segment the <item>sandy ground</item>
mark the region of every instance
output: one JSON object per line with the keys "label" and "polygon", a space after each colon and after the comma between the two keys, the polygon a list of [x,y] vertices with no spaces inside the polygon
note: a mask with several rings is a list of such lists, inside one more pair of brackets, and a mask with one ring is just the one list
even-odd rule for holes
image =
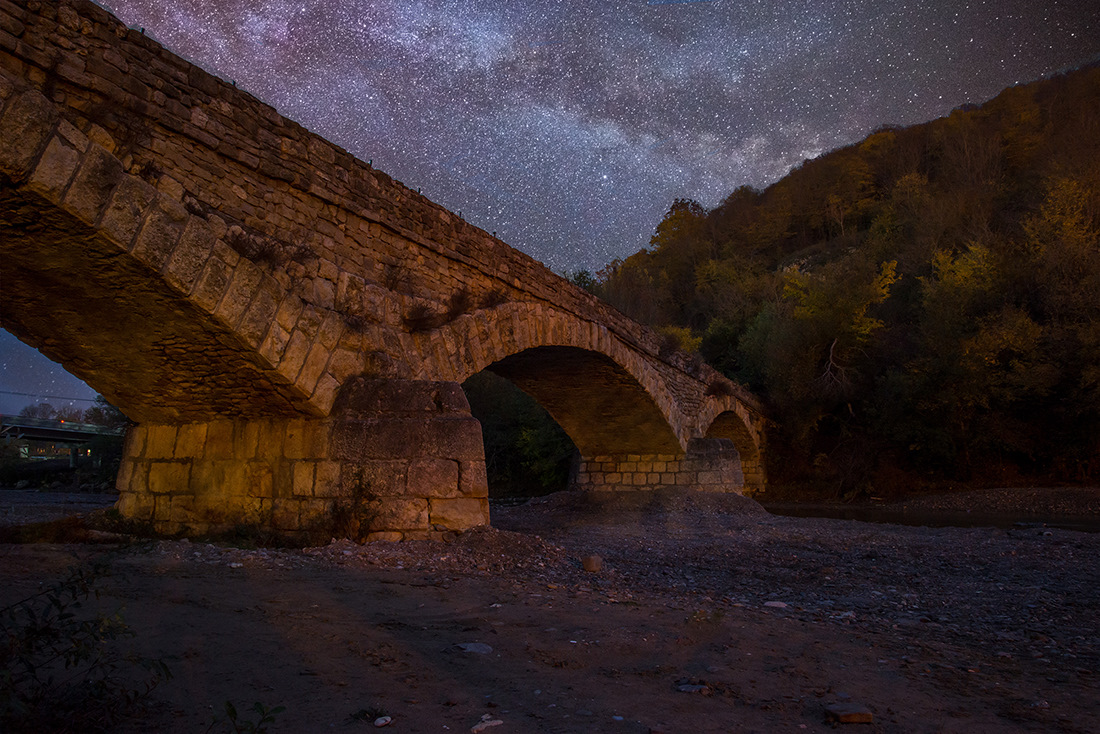
{"label": "sandy ground", "polygon": [[[174,675],[119,732],[204,732],[228,699],[244,710],[256,702],[285,706],[270,732],[373,731],[364,711],[391,716],[390,730],[412,732],[643,732],[797,732],[830,730],[825,707],[842,702],[867,708],[874,723],[838,725],[867,732],[1100,732],[1100,535],[1047,528],[931,528],[772,516],[742,497],[668,493],[643,497],[559,495],[524,506],[493,508],[494,529],[470,531],[451,543],[353,544],[344,541],[306,550],[245,550],[184,541],[160,541],[132,544],[0,545],[0,603],[31,595],[76,563],[105,559],[112,574],[100,583],[102,609],[119,609],[138,636],[127,643],[140,653],[165,659]],[[600,571],[584,571],[581,558],[600,555]]]}

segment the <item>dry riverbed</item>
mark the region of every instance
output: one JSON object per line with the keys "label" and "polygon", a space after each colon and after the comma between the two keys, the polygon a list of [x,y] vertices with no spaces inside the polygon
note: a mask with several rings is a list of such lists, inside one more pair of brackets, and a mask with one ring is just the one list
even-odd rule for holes
{"label": "dry riverbed", "polygon": [[[137,636],[127,643],[143,654],[165,659],[174,675],[122,731],[202,732],[230,699],[242,710],[256,703],[285,706],[270,732],[372,731],[375,714],[391,716],[389,730],[412,732],[735,732],[825,731],[828,706],[842,703],[871,714],[872,724],[839,724],[867,732],[1096,732],[1100,724],[1100,535],[1047,528],[926,528],[768,515],[757,503],[734,496],[664,493],[641,496],[556,495],[521,506],[492,508],[494,528],[465,532],[452,543],[353,544],[345,541],[307,550],[247,550],[183,541],[137,543],[0,545],[0,602],[9,603],[36,591],[70,565],[100,558],[112,571],[100,584],[100,606],[122,611]],[[599,555],[599,571],[585,571],[581,559]]]}

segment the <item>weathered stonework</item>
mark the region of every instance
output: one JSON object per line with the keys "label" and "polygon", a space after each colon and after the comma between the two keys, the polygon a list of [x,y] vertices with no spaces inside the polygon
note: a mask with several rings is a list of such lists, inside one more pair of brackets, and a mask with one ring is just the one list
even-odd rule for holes
{"label": "weathered stonework", "polygon": [[129,431],[118,481],[120,511],[127,517],[152,522],[157,532],[195,534],[223,532],[238,526],[265,527],[303,540],[345,536],[360,540],[438,537],[450,532],[488,523],[487,484],[480,429],[458,384],[393,380],[357,380],[346,386],[335,410],[328,418],[229,420],[182,424],[142,424]]}
{"label": "weathered stonework", "polygon": [[[121,486],[123,512],[178,530],[256,519],[296,533],[344,512],[340,498],[302,492],[334,482],[345,488],[350,467],[360,465],[374,486],[397,486],[370,525],[385,533],[428,533],[483,521],[482,471],[440,443],[461,410],[431,419],[439,432],[419,446],[393,444],[386,456],[362,456],[369,449],[352,426],[385,420],[409,430],[390,406],[358,424],[337,418],[338,403],[354,380],[391,380],[429,391],[488,368],[508,376],[547,407],[592,464],[647,465],[647,469],[579,472],[604,484],[649,488],[651,474],[735,490],[741,488],[734,469],[694,469],[693,439],[728,439],[737,449],[745,492],[763,489],[764,418],[752,395],[686,355],[662,353],[659,337],[498,240],[276,112],[273,108],[171,53],[87,0],[0,0],[0,316],[2,326],[82,378],[138,422]],[[328,449],[304,456],[249,455],[250,437],[261,434],[292,452],[298,424],[323,427]],[[662,463],[679,463],[677,472],[649,470]],[[171,428],[184,447],[166,447]]]}
{"label": "weathered stonework", "polygon": [[745,486],[739,454],[730,439],[692,439],[686,453],[646,455],[607,455],[582,458],[574,473],[572,484],[577,489],[593,491],[617,491],[650,490],[671,487],[677,487],[716,492],[741,492]]}

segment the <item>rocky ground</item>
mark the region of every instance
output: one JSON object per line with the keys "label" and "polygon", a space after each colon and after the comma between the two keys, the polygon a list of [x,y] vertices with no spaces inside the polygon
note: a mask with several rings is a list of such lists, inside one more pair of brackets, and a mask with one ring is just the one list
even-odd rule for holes
{"label": "rocky ground", "polygon": [[[842,704],[873,719],[856,730],[891,732],[1100,732],[1100,535],[1034,526],[1012,528],[927,528],[769,515],[756,502],[733,496],[657,492],[638,495],[556,495],[520,506],[492,508],[494,528],[467,532],[451,543],[354,544],[344,541],[305,550],[239,549],[185,541],[0,546],[0,602],[24,597],[74,563],[100,557],[111,567],[98,602],[107,609],[123,606],[138,652],[165,659],[175,675],[122,731],[204,731],[231,699],[243,710],[255,702],[285,706],[270,732],[371,729],[377,716],[390,716],[389,729],[413,732],[736,732],[815,731],[835,726],[828,707]],[[1086,510],[1100,490],[1082,498]]]}

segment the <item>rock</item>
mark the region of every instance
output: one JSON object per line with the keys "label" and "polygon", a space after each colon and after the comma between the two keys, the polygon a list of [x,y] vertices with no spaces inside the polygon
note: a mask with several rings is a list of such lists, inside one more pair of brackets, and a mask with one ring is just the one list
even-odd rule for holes
{"label": "rock", "polygon": [[827,706],[825,710],[827,720],[834,721],[840,723],[873,723],[873,714],[867,707],[854,703],[838,703]]}
{"label": "rock", "polygon": [[602,558],[598,555],[590,555],[582,558],[581,560],[583,568],[586,572],[595,573],[599,572],[602,568]]}
{"label": "rock", "polygon": [[493,719],[490,714],[485,714],[479,723],[473,726],[470,730],[472,734],[478,734],[492,727],[502,725],[504,722],[498,719]]}
{"label": "rock", "polygon": [[677,686],[676,690],[679,692],[690,693],[699,693],[703,695],[708,695],[712,692],[708,686],[699,684],[682,684]]}
{"label": "rock", "polygon": [[780,601],[768,601],[764,603],[764,607],[779,608],[786,608],[789,606],[785,603]]}
{"label": "rock", "polygon": [[374,719],[373,725],[377,728],[382,728],[388,726],[392,722],[392,718],[389,716],[382,716]]}
{"label": "rock", "polygon": [[454,647],[462,652],[481,654],[489,654],[493,652],[493,648],[487,644],[475,642],[469,643],[457,643]]}

